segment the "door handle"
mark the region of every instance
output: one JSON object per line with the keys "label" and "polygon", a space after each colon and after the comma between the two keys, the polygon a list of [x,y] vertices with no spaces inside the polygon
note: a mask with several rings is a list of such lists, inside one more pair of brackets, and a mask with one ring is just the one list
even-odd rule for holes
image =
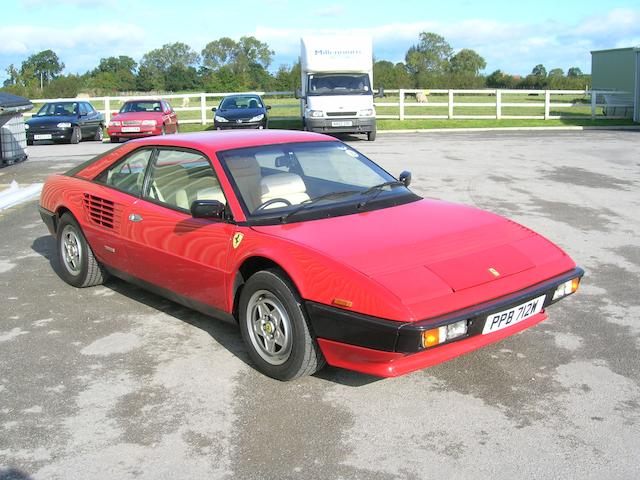
{"label": "door handle", "polygon": [[143,220],[143,217],[140,215],[136,213],[131,213],[128,218],[130,221],[135,222],[139,222]]}

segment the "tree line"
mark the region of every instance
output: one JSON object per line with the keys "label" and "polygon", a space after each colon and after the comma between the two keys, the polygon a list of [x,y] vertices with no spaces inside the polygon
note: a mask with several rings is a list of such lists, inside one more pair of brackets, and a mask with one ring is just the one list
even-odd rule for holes
{"label": "tree line", "polygon": [[[121,92],[168,92],[191,91],[226,92],[255,90],[268,91],[292,91],[300,86],[300,64],[281,65],[274,71],[269,71],[275,53],[268,44],[250,36],[243,36],[238,41],[225,37],[210,42],[199,52],[182,42],[166,44],[143,55],[139,63],[129,56],[122,56],[102,58],[94,69],[83,74],[63,74],[64,64],[53,50],[45,50],[30,56],[22,62],[19,68],[11,64],[6,69],[7,78],[4,82],[2,90],[31,98],[44,97],[75,97],[80,91],[96,95],[109,95]],[[577,66],[569,68],[566,75],[560,67],[547,71],[543,65],[536,65],[528,76],[510,75],[498,70],[488,75],[481,75],[487,63],[480,54],[471,49],[454,50],[444,37],[432,32],[424,32],[419,35],[418,43],[410,47],[406,53],[404,62],[395,63],[385,60],[374,60],[374,87],[387,89],[404,88],[489,88],[582,89],[590,86],[590,75],[584,75]]]}

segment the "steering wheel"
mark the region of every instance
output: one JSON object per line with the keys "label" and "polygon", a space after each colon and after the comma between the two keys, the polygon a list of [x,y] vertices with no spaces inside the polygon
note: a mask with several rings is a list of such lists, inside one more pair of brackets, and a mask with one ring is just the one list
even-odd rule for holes
{"label": "steering wheel", "polygon": [[266,201],[259,205],[255,210],[256,212],[264,210],[267,207],[276,203],[283,203],[287,206],[292,206],[291,202],[286,199],[282,198],[274,198]]}

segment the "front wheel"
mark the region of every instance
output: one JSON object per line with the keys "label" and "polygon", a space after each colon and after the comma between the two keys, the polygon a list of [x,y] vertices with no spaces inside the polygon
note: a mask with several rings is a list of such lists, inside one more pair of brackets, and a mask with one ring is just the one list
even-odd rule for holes
{"label": "front wheel", "polygon": [[83,288],[102,284],[106,276],[106,272],[96,259],[82,232],[80,227],[75,218],[68,213],[66,213],[61,216],[57,230],[57,248],[59,256],[61,269],[61,275],[64,280],[72,286]]}
{"label": "front wheel", "polygon": [[376,135],[377,131],[375,129],[367,133],[367,140],[370,141],[375,141],[376,137]]}
{"label": "front wheel", "polygon": [[247,346],[249,355],[262,373],[278,380],[289,380],[315,373],[324,366],[325,361],[315,339],[311,334],[305,312],[298,295],[290,281],[279,270],[271,269],[255,273],[246,283],[240,296],[239,313],[239,321],[243,340]]}

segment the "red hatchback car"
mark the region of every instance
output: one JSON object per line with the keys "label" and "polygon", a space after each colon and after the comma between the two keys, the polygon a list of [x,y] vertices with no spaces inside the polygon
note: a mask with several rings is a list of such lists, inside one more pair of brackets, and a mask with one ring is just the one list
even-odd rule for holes
{"label": "red hatchback car", "polygon": [[576,291],[583,272],[559,247],[527,228],[505,218],[474,208],[420,197],[408,189],[410,174],[404,172],[397,180],[355,149],[329,136],[305,132],[271,131],[232,131],[149,138],[129,142],[71,170],[48,178],[40,199],[40,215],[56,239],[63,280],[77,287],[97,286],[109,273],[209,315],[238,323],[249,354],[261,372],[284,381],[318,371],[325,363],[378,376],[396,376],[433,365],[499,340],[544,320],[548,306]]}
{"label": "red hatchback car", "polygon": [[158,99],[145,99],[141,100],[133,100],[125,102],[118,113],[109,122],[107,131],[112,143],[117,143],[124,139],[161,135],[172,133],[178,133],[178,122],[177,115],[168,102]]}

